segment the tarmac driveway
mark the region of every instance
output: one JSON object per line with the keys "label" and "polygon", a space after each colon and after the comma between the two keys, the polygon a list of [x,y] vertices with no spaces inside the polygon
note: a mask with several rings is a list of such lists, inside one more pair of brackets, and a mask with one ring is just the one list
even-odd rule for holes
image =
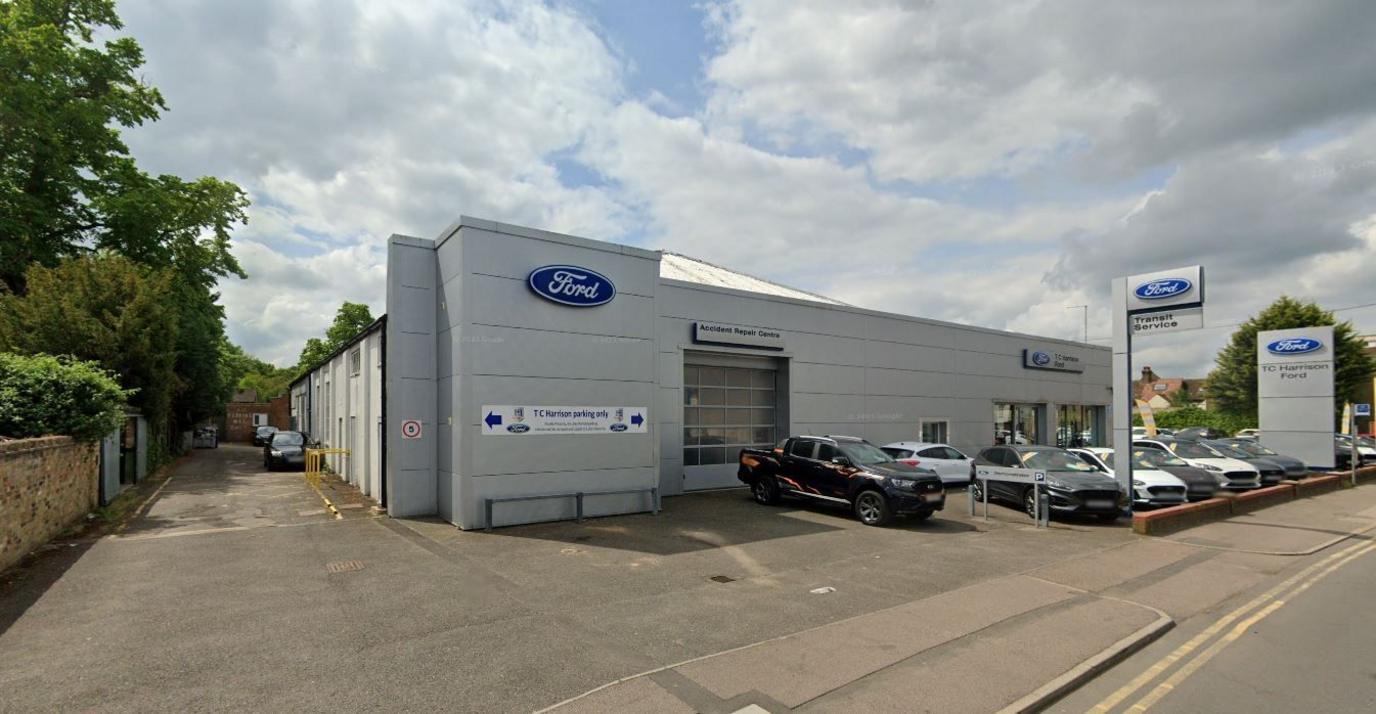
{"label": "tarmac driveway", "polygon": [[[376,516],[363,503],[334,517],[299,473],[266,474],[255,449],[226,447],[193,455],[153,499],[146,513],[119,535],[60,548],[0,590],[0,710],[304,710],[440,708],[468,711],[531,711],[629,675],[906,604],[984,582],[985,598],[1022,597],[989,581],[1133,542],[1129,529],[1081,522],[1038,531],[1018,512],[994,506],[990,523],[963,515],[963,494],[931,521],[880,529],[862,526],[841,511],[807,505],[758,506],[741,489],[666,499],[662,513],[506,528],[491,533],[465,532],[435,521],[402,521]],[[1047,605],[1065,610],[1078,595],[1070,590],[1047,594]],[[350,500],[336,488],[332,501]]]}

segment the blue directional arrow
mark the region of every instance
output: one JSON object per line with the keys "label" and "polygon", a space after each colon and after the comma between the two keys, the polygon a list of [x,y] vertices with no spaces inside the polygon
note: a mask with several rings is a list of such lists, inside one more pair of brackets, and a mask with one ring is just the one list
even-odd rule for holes
{"label": "blue directional arrow", "polygon": [[640,426],[645,421],[641,414],[637,413],[633,414],[630,420],[632,425],[636,426]]}
{"label": "blue directional arrow", "polygon": [[485,418],[484,421],[487,425],[489,429],[502,424],[503,421],[502,416],[490,411]]}

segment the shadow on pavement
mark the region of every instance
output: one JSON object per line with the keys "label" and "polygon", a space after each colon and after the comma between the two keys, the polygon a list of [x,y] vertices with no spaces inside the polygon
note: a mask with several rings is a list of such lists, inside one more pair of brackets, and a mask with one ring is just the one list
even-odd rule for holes
{"label": "shadow on pavement", "polygon": [[[640,514],[590,518],[581,523],[567,521],[498,528],[490,535],[588,545],[656,555],[672,555],[866,527],[857,523],[846,508],[788,499],[776,506],[762,506],[754,502],[743,488],[665,499],[660,515]],[[939,513],[927,521],[899,517],[883,530],[929,535],[968,533],[979,530],[973,524],[945,518]]]}

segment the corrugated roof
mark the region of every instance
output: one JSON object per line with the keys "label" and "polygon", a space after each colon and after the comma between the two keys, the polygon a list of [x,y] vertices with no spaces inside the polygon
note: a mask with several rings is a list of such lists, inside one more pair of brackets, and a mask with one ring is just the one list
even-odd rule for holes
{"label": "corrugated roof", "polygon": [[660,277],[687,282],[746,291],[836,305],[848,305],[838,300],[794,288],[718,266],[699,259],[665,251],[660,262]]}

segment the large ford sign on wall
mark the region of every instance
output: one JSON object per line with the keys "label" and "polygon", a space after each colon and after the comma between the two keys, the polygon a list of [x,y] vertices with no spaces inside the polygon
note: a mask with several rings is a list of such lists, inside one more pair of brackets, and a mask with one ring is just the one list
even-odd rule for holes
{"label": "large ford sign on wall", "polygon": [[1275,355],[1297,355],[1315,352],[1323,348],[1324,343],[1316,339],[1305,337],[1294,337],[1271,342],[1266,345],[1266,350]]}
{"label": "large ford sign on wall", "polygon": [[553,302],[576,307],[592,307],[605,304],[611,301],[615,295],[615,287],[611,280],[595,271],[571,265],[551,265],[535,269],[529,274],[528,281],[529,287],[538,295]]}
{"label": "large ford sign on wall", "polygon": [[1080,373],[1084,371],[1084,364],[1078,355],[1069,354],[1065,349],[1024,349],[1023,354],[1023,367],[1031,369],[1039,369]]}

